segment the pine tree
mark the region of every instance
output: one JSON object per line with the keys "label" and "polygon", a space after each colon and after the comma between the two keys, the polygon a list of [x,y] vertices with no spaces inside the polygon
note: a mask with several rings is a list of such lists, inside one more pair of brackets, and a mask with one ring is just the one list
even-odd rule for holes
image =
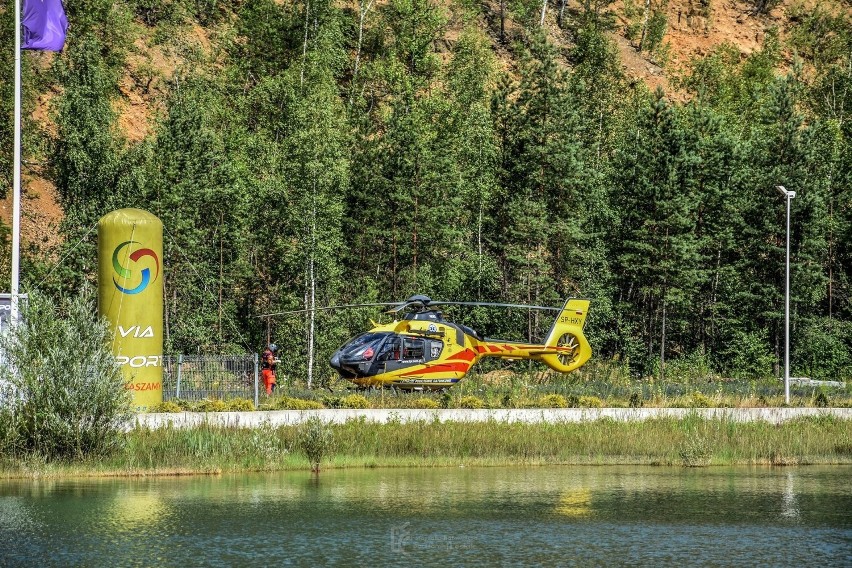
{"label": "pine tree", "polygon": [[618,167],[612,202],[621,215],[621,229],[612,238],[621,238],[621,243],[615,246],[616,270],[620,278],[619,301],[622,309],[631,314],[626,317],[638,322],[645,345],[643,360],[647,363],[658,357],[663,368],[669,340],[680,341],[682,330],[675,328],[676,335],[672,339],[672,322],[682,321],[681,314],[690,309],[691,292],[697,280],[697,246],[694,230],[695,197],[684,179],[685,165],[689,158],[685,151],[684,130],[675,110],[659,90],[646,108],[641,108],[636,131],[630,139],[624,141]]}

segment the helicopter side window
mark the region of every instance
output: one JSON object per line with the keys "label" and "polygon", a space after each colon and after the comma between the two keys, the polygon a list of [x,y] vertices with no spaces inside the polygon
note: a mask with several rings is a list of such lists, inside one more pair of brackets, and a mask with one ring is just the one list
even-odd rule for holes
{"label": "helicopter side window", "polygon": [[440,341],[431,340],[430,345],[430,359],[434,360],[439,358],[443,348],[443,343]]}
{"label": "helicopter side window", "polygon": [[422,359],[424,355],[424,341],[421,339],[410,339],[406,338],[403,342],[403,351],[402,358],[407,360],[410,359]]}
{"label": "helicopter side window", "polygon": [[382,347],[378,360],[381,361],[396,361],[400,359],[402,348],[402,340],[398,337],[389,338]]}

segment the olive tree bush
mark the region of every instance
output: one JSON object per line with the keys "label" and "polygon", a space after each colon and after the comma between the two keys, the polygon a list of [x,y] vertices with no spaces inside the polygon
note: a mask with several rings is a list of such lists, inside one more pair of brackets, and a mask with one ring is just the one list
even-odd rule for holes
{"label": "olive tree bush", "polygon": [[0,348],[4,362],[0,372],[0,383],[7,386],[0,410],[0,452],[9,457],[37,456],[47,460],[64,460],[109,453],[122,442],[122,425],[130,418],[130,395],[109,348],[110,333],[106,321],[96,319],[92,291],[86,290],[76,297],[55,302],[42,294],[33,294],[23,314],[24,323],[0,339]]}

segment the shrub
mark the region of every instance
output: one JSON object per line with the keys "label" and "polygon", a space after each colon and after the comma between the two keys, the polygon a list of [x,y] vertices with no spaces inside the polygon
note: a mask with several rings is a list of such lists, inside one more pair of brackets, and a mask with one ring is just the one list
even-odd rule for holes
{"label": "shrub", "polygon": [[731,332],[728,342],[729,348],[722,358],[728,361],[728,374],[733,377],[742,379],[767,378],[774,376],[772,370],[775,359],[768,338],[768,334],[765,330],[761,332],[743,333]]}
{"label": "shrub", "polygon": [[221,400],[203,399],[205,400],[198,401],[193,407],[193,411],[198,412],[224,412],[228,410],[227,404]]}
{"label": "shrub", "polygon": [[411,402],[411,408],[430,409],[435,409],[439,408],[438,402],[430,398],[423,397],[415,399]]}
{"label": "shrub", "polygon": [[247,411],[254,411],[255,407],[253,401],[243,398],[235,398],[227,401],[227,409],[230,411],[244,412]]}
{"label": "shrub", "polygon": [[107,454],[117,448],[123,441],[121,430],[130,418],[130,393],[125,387],[125,381],[108,346],[111,336],[107,322],[96,318],[91,290],[86,289],[74,299],[62,299],[58,305],[48,298],[37,293],[31,294],[29,304],[23,311],[23,323],[11,333],[0,338],[0,346],[6,361],[0,369],[0,383],[10,384],[17,395],[10,397],[8,409],[12,416],[2,419],[0,437],[5,445],[12,445],[16,455],[40,456],[46,459],[65,459]]}
{"label": "shrub", "polygon": [[683,357],[675,358],[667,361],[665,368],[665,378],[670,381],[682,383],[693,383],[714,378],[714,374],[711,367],[707,354],[699,351],[695,351]]}
{"label": "shrub", "polygon": [[852,342],[852,322],[845,322],[827,318],[815,318],[806,321],[801,327],[801,332],[797,326],[797,339],[793,357],[797,363],[797,367],[803,368],[806,375],[815,379],[832,380],[852,374],[852,351],[848,347]]}
{"label": "shrub", "polygon": [[322,397],[322,403],[325,407],[334,409],[342,407],[343,399],[342,397],[326,395]]}
{"label": "shrub", "polygon": [[543,408],[565,408],[568,406],[568,402],[564,396],[560,394],[549,394],[540,398],[539,402],[539,406]]}
{"label": "shrub", "polygon": [[714,406],[712,400],[707,396],[702,393],[698,392],[693,392],[689,401],[689,406],[693,408],[706,408]]}
{"label": "shrub", "polygon": [[297,435],[298,444],[310,462],[312,471],[318,473],[320,469],[320,465],[323,458],[330,450],[333,444],[333,432],[330,427],[317,417],[313,416],[306,421],[299,427]]}
{"label": "shrub", "polygon": [[516,408],[539,408],[539,403],[537,400],[526,397],[519,397],[514,400],[513,407]]}
{"label": "shrub", "polygon": [[699,433],[693,431],[687,433],[686,437],[679,448],[679,455],[683,466],[688,467],[701,467],[709,465],[712,452],[711,444],[707,439]]}
{"label": "shrub", "polygon": [[479,398],[475,396],[469,395],[461,398],[458,403],[459,408],[472,409],[478,409],[484,407],[484,402]]}
{"label": "shrub", "polygon": [[281,397],[269,405],[268,408],[275,410],[308,410],[321,409],[325,408],[323,404],[318,401],[287,397]]}
{"label": "shrub", "polygon": [[599,397],[595,396],[580,396],[578,402],[578,406],[586,408],[601,408],[603,405],[603,401]]}
{"label": "shrub", "polygon": [[344,397],[340,400],[340,408],[362,409],[369,408],[370,404],[368,400],[364,396],[357,394],[351,394]]}
{"label": "shrub", "polygon": [[452,396],[449,391],[446,390],[442,392],[440,400],[440,406],[443,408],[450,408],[452,401]]}
{"label": "shrub", "polygon": [[178,404],[172,401],[164,401],[150,410],[150,412],[159,413],[176,413],[184,411]]}
{"label": "shrub", "polygon": [[633,392],[629,398],[629,404],[628,402],[630,408],[639,408],[643,406],[644,402],[639,392]]}
{"label": "shrub", "polygon": [[647,23],[646,44],[642,47],[649,52],[655,52],[660,48],[665,34],[667,22],[666,14],[664,10],[653,10]]}

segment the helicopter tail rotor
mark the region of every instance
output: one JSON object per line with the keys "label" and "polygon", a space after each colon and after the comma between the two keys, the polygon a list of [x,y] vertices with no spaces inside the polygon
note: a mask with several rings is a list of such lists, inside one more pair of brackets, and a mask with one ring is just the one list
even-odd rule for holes
{"label": "helicopter tail rotor", "polygon": [[591,347],[583,334],[583,330],[590,302],[585,299],[569,299],[557,317],[549,333],[545,344],[549,347],[555,348],[558,353],[543,355],[539,358],[551,368],[559,372],[569,372],[583,365],[592,355]]}

